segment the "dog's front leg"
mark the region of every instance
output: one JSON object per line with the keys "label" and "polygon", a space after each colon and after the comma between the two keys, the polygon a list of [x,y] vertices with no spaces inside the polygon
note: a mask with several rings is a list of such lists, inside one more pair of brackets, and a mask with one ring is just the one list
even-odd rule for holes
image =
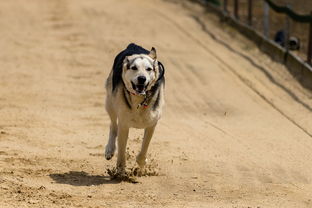
{"label": "dog's front leg", "polygon": [[145,128],[143,140],[140,153],[137,155],[136,160],[139,166],[143,168],[146,163],[146,155],[150,141],[153,135],[156,125],[155,123],[155,125],[151,127]]}
{"label": "dog's front leg", "polygon": [[118,127],[118,148],[117,165],[117,169],[118,173],[119,173],[123,174],[125,171],[126,160],[125,155],[126,148],[128,137],[129,132],[129,128],[121,124],[119,124]]}
{"label": "dog's front leg", "polygon": [[117,131],[117,125],[116,118],[114,121],[113,119],[110,126],[109,139],[105,149],[105,157],[108,161],[109,160],[113,157],[115,150]]}

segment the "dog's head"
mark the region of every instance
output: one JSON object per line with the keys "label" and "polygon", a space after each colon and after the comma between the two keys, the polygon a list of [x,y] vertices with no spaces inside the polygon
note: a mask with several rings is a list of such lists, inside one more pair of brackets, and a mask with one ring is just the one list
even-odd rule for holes
{"label": "dog's head", "polygon": [[145,95],[146,91],[149,91],[154,85],[158,79],[160,74],[158,60],[157,62],[157,57],[155,48],[152,48],[149,54],[137,54],[129,56],[126,56],[123,62],[122,73],[122,78],[125,85],[128,91],[134,94]]}

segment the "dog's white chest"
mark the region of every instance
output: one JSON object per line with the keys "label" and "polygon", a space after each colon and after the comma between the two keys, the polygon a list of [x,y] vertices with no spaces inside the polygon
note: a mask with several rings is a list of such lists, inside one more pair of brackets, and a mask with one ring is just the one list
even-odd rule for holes
{"label": "dog's white chest", "polygon": [[126,117],[128,122],[129,127],[138,128],[145,128],[156,124],[160,117],[160,113],[158,110],[154,111],[151,109],[147,109],[151,107],[148,106],[147,108],[140,107],[139,109],[134,109],[125,114],[127,115]]}

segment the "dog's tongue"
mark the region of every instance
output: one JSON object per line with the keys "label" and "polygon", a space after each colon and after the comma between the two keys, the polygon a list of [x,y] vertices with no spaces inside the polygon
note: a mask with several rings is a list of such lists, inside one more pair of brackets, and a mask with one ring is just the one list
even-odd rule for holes
{"label": "dog's tongue", "polygon": [[137,90],[142,91],[144,90],[145,86],[143,85],[138,85],[136,86]]}
{"label": "dog's tongue", "polygon": [[143,95],[145,95],[145,89],[144,91],[145,87],[144,85],[137,85],[136,88],[136,92],[137,90],[138,94]]}

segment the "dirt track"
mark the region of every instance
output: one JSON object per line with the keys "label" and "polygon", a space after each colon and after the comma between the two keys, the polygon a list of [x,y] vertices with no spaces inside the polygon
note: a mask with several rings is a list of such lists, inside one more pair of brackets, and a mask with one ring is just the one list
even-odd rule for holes
{"label": "dirt track", "polygon": [[[204,207],[236,208],[259,207],[312,207],[312,93],[302,88],[281,65],[272,62],[253,45],[229,28],[221,29],[210,15],[204,17],[200,8],[187,4],[183,6],[171,2],[135,0],[131,1],[97,0],[88,1],[78,0],[33,0],[29,0],[0,1],[0,119],[0,207]],[[106,169],[114,166],[116,158],[107,162],[103,156],[108,134],[109,120],[104,108],[104,81],[111,68],[113,59],[117,52],[123,49],[131,41],[148,48],[156,46],[159,58],[166,66],[166,109],[150,145],[150,171],[156,171],[158,176],[140,177],[137,184],[109,180]],[[133,159],[139,148],[142,131],[131,130],[129,142],[129,167],[134,165]]]}

